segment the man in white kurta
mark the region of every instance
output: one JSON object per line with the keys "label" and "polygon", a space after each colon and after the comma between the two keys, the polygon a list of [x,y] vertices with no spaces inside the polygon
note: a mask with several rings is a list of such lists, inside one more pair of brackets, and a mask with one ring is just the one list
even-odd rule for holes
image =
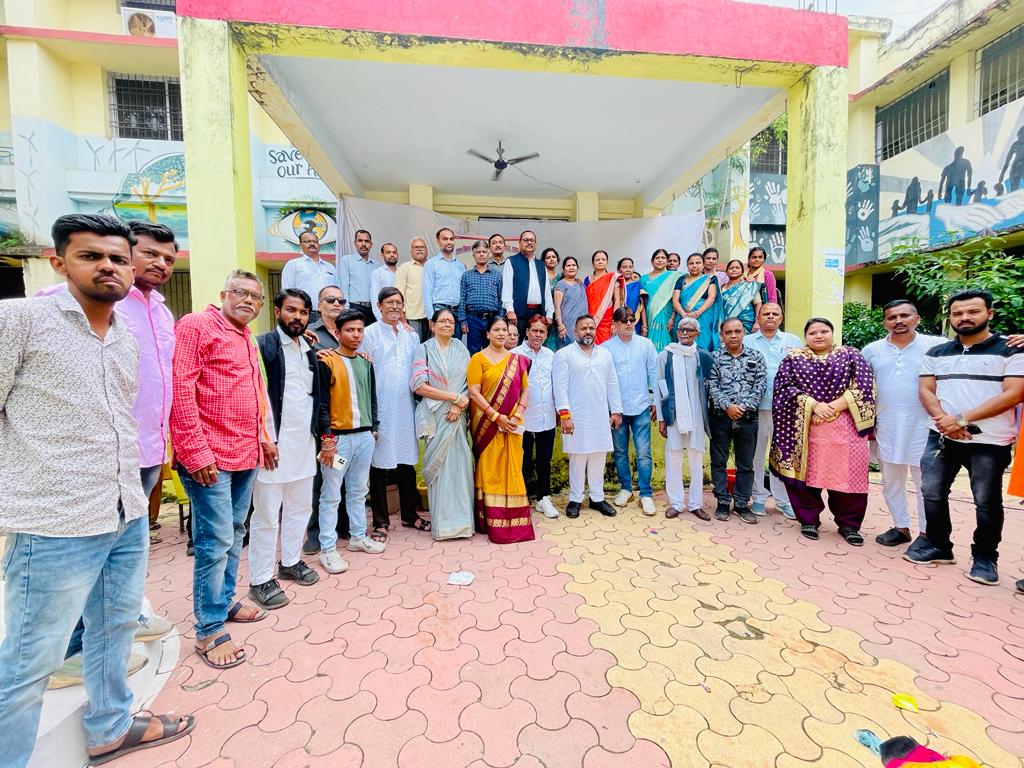
{"label": "man in white kurta", "polygon": [[884,546],[895,546],[912,541],[907,498],[906,476],[909,471],[916,489],[919,531],[923,533],[926,527],[920,464],[932,420],[920,402],[918,391],[918,379],[923,359],[930,348],[947,340],[916,333],[920,318],[914,305],[905,300],[895,300],[884,307],[883,323],[889,332],[886,338],[867,345],[862,353],[873,369],[877,390],[877,411],[875,433],[877,456],[882,468],[883,494],[893,520],[893,528],[877,536],[875,541]]}
{"label": "man in white kurta", "polygon": [[589,507],[607,516],[615,516],[616,510],[604,500],[604,473],[607,453],[613,449],[612,428],[621,424],[622,408],[618,379],[611,353],[595,344],[596,324],[591,315],[583,315],[576,321],[575,332],[576,342],[555,353],[552,374],[555,403],[562,432],[563,448],[569,459],[569,500],[565,515],[573,519],[579,516],[585,485],[589,486]]}
{"label": "man in white kurta", "polygon": [[360,351],[367,353],[373,363],[380,427],[371,462],[370,477],[370,502],[373,515],[372,540],[384,542],[389,524],[389,512],[387,500],[388,473],[392,474],[399,491],[402,525],[429,530],[429,524],[418,519],[415,464],[420,460],[415,427],[415,404],[409,385],[415,353],[420,343],[417,333],[402,321],[405,301],[396,287],[386,287],[380,293],[378,303],[382,320],[366,328]]}

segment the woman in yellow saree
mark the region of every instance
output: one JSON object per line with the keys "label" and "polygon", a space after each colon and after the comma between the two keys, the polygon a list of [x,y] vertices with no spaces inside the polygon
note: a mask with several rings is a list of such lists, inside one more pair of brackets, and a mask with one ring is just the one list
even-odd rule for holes
{"label": "woman in yellow saree", "polygon": [[527,399],[527,373],[530,362],[525,356],[509,352],[504,347],[508,331],[507,323],[501,316],[495,316],[488,321],[486,334],[489,346],[472,356],[466,373],[471,405],[471,431],[476,462],[475,475],[475,515],[477,531],[486,532],[492,542],[500,544],[534,540],[534,532],[530,515],[530,507],[522,472],[523,452],[521,422]]}

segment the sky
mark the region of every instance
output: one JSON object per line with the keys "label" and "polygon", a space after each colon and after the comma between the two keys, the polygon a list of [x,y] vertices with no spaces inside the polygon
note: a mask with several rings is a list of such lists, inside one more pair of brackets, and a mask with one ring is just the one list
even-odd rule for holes
{"label": "sky", "polygon": [[943,4],[946,0],[900,0],[899,4],[891,0],[746,0],[762,4],[797,8],[810,6],[819,10],[836,11],[844,15],[859,15],[889,18],[893,21],[893,28],[888,40],[894,40],[919,21]]}

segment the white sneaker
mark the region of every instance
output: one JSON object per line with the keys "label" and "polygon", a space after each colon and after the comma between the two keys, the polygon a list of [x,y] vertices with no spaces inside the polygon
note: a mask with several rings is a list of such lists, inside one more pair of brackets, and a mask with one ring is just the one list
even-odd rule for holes
{"label": "white sneaker", "polygon": [[652,497],[641,497],[640,502],[643,514],[647,516],[654,516],[656,513],[655,505]]}
{"label": "white sneaker", "polygon": [[374,540],[368,537],[357,540],[351,537],[346,549],[349,551],[358,551],[370,554],[379,554],[385,552],[385,544]]}
{"label": "white sneaker", "polygon": [[335,574],[345,572],[348,568],[348,564],[341,556],[335,548],[327,551],[321,551],[319,555],[320,562],[324,569],[329,573]]}
{"label": "white sneaker", "polygon": [[559,517],[559,512],[552,504],[549,497],[546,496],[539,500],[536,506],[537,511],[542,513],[545,517],[553,519]]}
{"label": "white sneaker", "polygon": [[624,489],[621,489],[613,501],[615,507],[623,507],[632,499],[633,495],[632,491]]}

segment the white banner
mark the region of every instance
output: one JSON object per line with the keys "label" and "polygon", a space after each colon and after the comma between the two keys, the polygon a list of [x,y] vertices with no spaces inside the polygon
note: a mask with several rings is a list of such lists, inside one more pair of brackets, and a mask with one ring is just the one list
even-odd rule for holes
{"label": "white banner", "polygon": [[635,271],[641,274],[650,271],[650,257],[658,247],[681,254],[684,263],[688,254],[699,250],[704,226],[703,212],[683,213],[658,217],[592,222],[568,222],[515,219],[481,219],[474,222],[444,215],[422,208],[344,196],[339,202],[339,254],[354,252],[354,234],[357,229],[369,230],[374,240],[373,252],[377,254],[382,243],[392,242],[397,245],[401,261],[409,260],[409,242],[414,236],[426,240],[430,255],[437,252],[436,231],[446,226],[455,232],[457,244],[456,253],[467,266],[472,264],[471,245],[477,239],[485,240],[492,234],[501,234],[507,241],[509,253],[517,252],[520,232],[529,229],[538,236],[538,255],[545,247],[554,247],[562,260],[571,254],[579,260],[582,274],[589,274],[591,267],[591,255],[598,249],[607,251],[612,269],[621,257],[633,258]]}

